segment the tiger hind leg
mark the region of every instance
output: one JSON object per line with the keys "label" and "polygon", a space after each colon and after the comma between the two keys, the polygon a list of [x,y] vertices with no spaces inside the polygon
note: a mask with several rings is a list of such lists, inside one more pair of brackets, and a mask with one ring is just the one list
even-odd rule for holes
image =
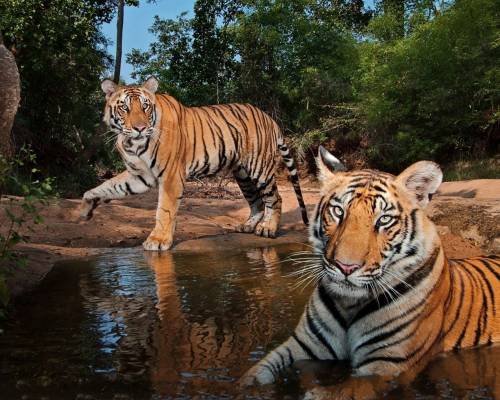
{"label": "tiger hind leg", "polygon": [[234,176],[238,185],[249,205],[250,209],[250,215],[246,222],[236,227],[237,232],[251,233],[254,232],[257,225],[264,217],[264,203],[256,186],[243,167],[239,167],[234,173]]}
{"label": "tiger hind leg", "polygon": [[275,238],[278,232],[281,215],[281,211],[282,199],[278,192],[277,186],[274,178],[272,178],[260,188],[260,194],[264,203],[264,216],[255,228],[255,234],[259,236]]}

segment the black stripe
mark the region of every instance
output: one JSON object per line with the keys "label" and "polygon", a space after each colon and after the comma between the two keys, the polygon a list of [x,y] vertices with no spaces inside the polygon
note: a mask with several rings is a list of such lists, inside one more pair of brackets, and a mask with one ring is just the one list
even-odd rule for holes
{"label": "black stripe", "polygon": [[483,264],[496,278],[500,280],[500,273],[493,270],[493,268],[485,259],[477,258],[477,260]]}
{"label": "black stripe", "polygon": [[[454,327],[457,321],[460,316],[461,311],[464,298],[464,292],[465,290],[462,276],[459,269],[455,269],[455,270],[453,274],[454,276],[456,272],[457,279],[459,279],[460,283],[459,295],[460,295],[459,301],[455,315],[453,320],[450,325],[448,330],[444,333],[443,337],[447,336],[452,330]],[[458,290],[455,285],[454,293]],[[453,285],[456,282],[452,282]]]}
{"label": "black stripe", "polygon": [[374,336],[366,341],[358,345],[354,348],[353,352],[365,346],[371,345],[389,338],[400,332],[414,322],[421,316],[421,312],[415,315],[410,319],[406,321],[394,328],[388,331],[379,334]]}
{"label": "black stripe", "polygon": [[136,194],[131,188],[129,183],[127,181],[125,184],[127,191],[130,195],[132,195]]}
{"label": "black stripe", "polygon": [[380,295],[369,303],[357,313],[351,322],[353,324],[366,316],[376,311],[385,307],[401,297],[410,290],[416,289],[417,285],[421,283],[432,271],[440,248],[436,248],[433,253],[426,262],[417,271],[413,272],[407,282],[402,282],[394,287],[393,287],[396,292],[400,293],[400,296],[393,300],[390,296],[386,296],[385,292]]}
{"label": "black stripe", "polygon": [[421,301],[409,309],[405,309],[402,314],[396,316],[387,321],[383,324],[377,326],[366,332],[365,331],[365,335],[369,335],[374,332],[378,330],[382,329],[399,319],[409,315],[411,313],[419,308],[425,304],[427,300],[427,298],[424,298],[420,300]]}
{"label": "black stripe", "polygon": [[296,341],[299,345],[309,357],[313,360],[318,360],[318,358],[307,345],[300,340],[294,332],[292,335],[292,336]]}
{"label": "black stripe", "polygon": [[416,235],[416,227],[417,223],[416,216],[417,209],[413,209],[410,214],[412,225],[411,230],[412,228],[412,231],[410,237],[410,241],[411,243],[414,239]]}
{"label": "black stripe", "polygon": [[425,347],[427,341],[424,341],[419,347],[405,357],[399,357],[383,356],[367,358],[360,363],[353,367],[355,368],[359,368],[373,362],[379,361],[396,363],[397,364],[405,362],[412,358]]}
{"label": "black stripe", "polygon": [[333,359],[338,359],[336,353],[331,345],[316,325],[315,321],[313,319],[310,314],[312,310],[308,309],[306,313],[306,321],[308,326],[312,333],[323,345],[329,352]]}
{"label": "black stripe", "polygon": [[150,138],[148,137],[145,144],[144,145],[143,149],[137,154],[138,157],[145,153],[147,150],[149,146],[150,140]]}
{"label": "black stripe", "polygon": [[137,176],[146,187],[151,188],[151,184],[150,186],[146,181],[141,175],[137,175]]}
{"label": "black stripe", "polygon": [[318,288],[318,292],[319,298],[323,304],[329,311],[332,316],[343,329],[346,330],[348,326],[347,322],[344,318],[340,313],[335,304],[332,298],[321,283]]}
{"label": "black stripe", "polygon": [[452,347],[453,349],[457,349],[461,347],[464,338],[468,331],[472,326],[470,323],[471,316],[474,305],[475,300],[474,291],[475,286],[473,280],[470,276],[468,271],[464,268],[461,270],[468,275],[469,279],[469,283],[471,287],[470,300],[470,305],[468,309],[467,317],[464,324],[463,328],[458,338],[455,343]]}
{"label": "black stripe", "polygon": [[[463,269],[468,275],[470,279],[474,284],[477,290],[477,294],[481,296],[481,312],[477,319],[477,325],[475,331],[474,345],[478,345],[482,334],[482,331],[486,329],[486,317],[488,310],[488,304],[487,297],[481,283],[482,283],[480,277],[475,275],[475,269],[471,270],[467,267],[473,265],[463,260],[459,263]],[[473,325],[469,320],[469,326]],[[472,292],[471,297],[475,294]],[[484,323],[481,326],[481,321]],[[471,303],[474,304],[475,301]]]}
{"label": "black stripe", "polygon": [[489,294],[491,299],[491,304],[492,302],[494,313],[496,310],[494,309],[495,301],[494,302],[495,298],[494,290],[491,284],[483,270],[478,266],[474,264],[467,260],[462,261],[466,262],[474,268],[481,276],[488,289]]}
{"label": "black stripe", "polygon": [[289,347],[287,345],[286,348],[289,358],[290,362],[289,360],[290,365],[294,363],[294,361],[295,361],[291,351]]}

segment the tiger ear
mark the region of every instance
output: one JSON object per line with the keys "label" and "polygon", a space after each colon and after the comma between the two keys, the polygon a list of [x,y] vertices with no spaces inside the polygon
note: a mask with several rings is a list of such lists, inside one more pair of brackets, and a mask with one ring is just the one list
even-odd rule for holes
{"label": "tiger ear", "polygon": [[101,87],[103,91],[106,95],[106,98],[108,98],[114,93],[115,93],[118,88],[118,86],[116,83],[109,79],[105,79],[101,84]]}
{"label": "tiger ear", "polygon": [[410,166],[397,176],[396,181],[400,183],[413,196],[417,203],[421,208],[425,208],[429,202],[433,194],[436,192],[442,181],[443,175],[439,165],[430,161],[419,161]]}
{"label": "tiger ear", "polygon": [[154,76],[150,76],[143,84],[142,87],[146,89],[152,93],[153,94],[155,94],[159,86],[159,82]]}
{"label": "tiger ear", "polygon": [[323,183],[327,181],[332,178],[336,172],[347,171],[347,168],[334,156],[326,150],[323,146],[319,146],[318,155],[316,159],[318,170],[318,176],[319,180]]}

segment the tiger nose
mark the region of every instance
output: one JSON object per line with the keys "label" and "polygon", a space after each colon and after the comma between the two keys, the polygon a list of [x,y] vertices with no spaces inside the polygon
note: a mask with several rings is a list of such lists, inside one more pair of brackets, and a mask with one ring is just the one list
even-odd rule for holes
{"label": "tiger nose", "polygon": [[342,262],[337,259],[336,258],[335,263],[335,264],[342,273],[346,276],[350,275],[351,274],[356,270],[361,268],[361,265],[355,264],[347,264]]}
{"label": "tiger nose", "polygon": [[138,124],[133,126],[134,130],[135,130],[140,133],[146,129],[146,125],[142,124]]}

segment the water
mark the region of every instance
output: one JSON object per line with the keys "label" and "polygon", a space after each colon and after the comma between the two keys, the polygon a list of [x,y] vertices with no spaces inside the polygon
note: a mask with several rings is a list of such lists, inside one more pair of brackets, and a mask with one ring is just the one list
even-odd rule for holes
{"label": "water", "polygon": [[[182,252],[150,256],[138,249],[116,250],[84,261],[61,263],[54,268],[38,289],[18,304],[0,340],[0,399],[108,399],[233,398],[241,393],[234,381],[267,352],[290,336],[312,288],[292,290],[295,280],[287,275],[298,268],[286,262],[277,263],[293,251],[306,249],[301,245],[286,245],[273,248],[215,252]],[[489,399],[500,398],[500,347],[464,351],[439,357],[412,383],[394,382],[394,389],[385,395],[390,399],[423,399],[446,398]],[[349,370],[345,364],[307,362],[289,373],[276,385],[244,391],[252,398],[300,398],[305,390],[319,384],[336,384],[348,378]]]}

